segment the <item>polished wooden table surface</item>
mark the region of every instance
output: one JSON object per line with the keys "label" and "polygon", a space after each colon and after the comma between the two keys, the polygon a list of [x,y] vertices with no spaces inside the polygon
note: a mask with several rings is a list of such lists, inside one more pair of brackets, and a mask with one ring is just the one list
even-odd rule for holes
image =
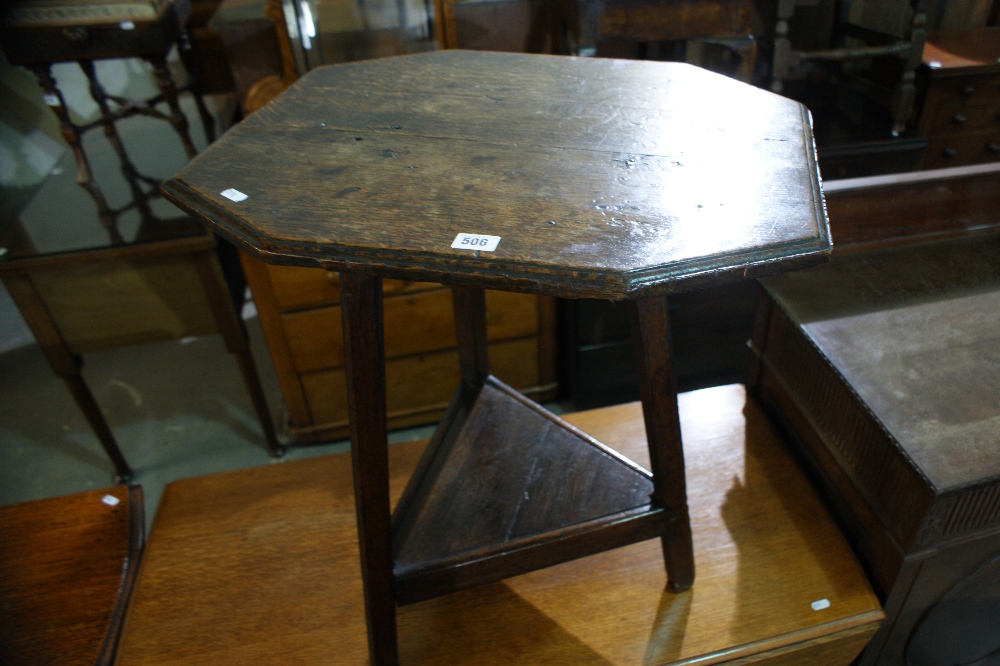
{"label": "polished wooden table surface", "polygon": [[[310,72],[273,103],[241,123],[164,186],[169,197],[216,223],[218,230],[264,261],[416,279],[564,295],[616,298],[645,296],[774,272],[821,261],[830,248],[806,108],[790,100],[685,64],[449,51],[325,67]],[[496,250],[476,252],[450,247],[458,233],[500,236]],[[248,197],[234,202],[221,193],[234,189]]]}
{"label": "polished wooden table surface", "polygon": [[[862,648],[881,620],[880,607],[848,546],[757,404],[735,385],[684,394],[679,397],[688,463],[688,484],[699,578],[692,589],[678,595],[665,590],[662,557],[656,542],[644,542],[400,609],[399,618],[402,664],[712,664],[747,660],[785,664],[848,664]],[[118,664],[363,664],[367,656],[349,457],[344,454],[176,481],[166,488],[152,528],[121,641]],[[633,404],[570,415],[568,420],[642,463],[646,448],[640,405]],[[425,444],[411,442],[389,447],[393,501],[399,496]],[[826,598],[831,607],[813,611],[811,603]]]}
{"label": "polished wooden table surface", "polygon": [[[167,196],[264,261],[342,271],[340,285],[358,517],[372,658],[379,665],[397,662],[395,607],[640,541],[660,537],[670,590],[686,590],[695,579],[665,294],[816,264],[826,259],[830,247],[807,109],[797,103],[688,65],[468,52],[439,52],[314,70],[163,184]],[[490,376],[483,288],[628,300],[650,456],[649,472],[558,419]],[[394,513],[389,512],[381,277],[440,281],[452,286],[461,374],[461,385]]]}
{"label": "polished wooden table surface", "polygon": [[45,664],[111,664],[128,599],[134,581],[143,542],[143,504],[141,487],[117,487],[0,507],[0,662],[6,666],[39,666]]}

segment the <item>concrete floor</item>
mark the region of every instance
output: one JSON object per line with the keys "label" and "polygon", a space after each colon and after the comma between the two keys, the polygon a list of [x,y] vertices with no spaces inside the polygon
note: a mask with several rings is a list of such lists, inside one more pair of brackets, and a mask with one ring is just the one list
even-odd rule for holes
{"label": "concrete floor", "polygon": [[[132,482],[143,486],[148,529],[164,486],[175,479],[268,464],[349,450],[348,442],[290,447],[283,459],[271,459],[234,359],[226,351],[220,335],[132,347],[85,355],[83,374],[136,475]],[[36,344],[0,353],[0,505],[112,486],[113,468],[62,381],[55,376]],[[275,422],[281,423],[281,397],[256,317],[247,322],[254,354]],[[391,442],[430,436],[431,426],[392,433]]]}

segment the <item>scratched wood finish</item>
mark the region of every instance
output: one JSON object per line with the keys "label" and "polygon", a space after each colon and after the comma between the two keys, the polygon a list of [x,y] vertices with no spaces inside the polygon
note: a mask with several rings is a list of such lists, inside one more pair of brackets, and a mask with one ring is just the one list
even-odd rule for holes
{"label": "scratched wood finish", "polygon": [[[654,484],[647,473],[492,379],[483,384],[459,429],[446,422],[442,427],[455,435],[441,438],[424,472],[412,480],[413,492],[394,514],[394,566],[397,596],[401,604],[505,577],[663,533],[664,513],[650,503]],[[468,385],[484,381],[472,373],[480,364],[470,363]],[[622,529],[596,535],[600,530],[614,523]],[[413,580],[427,577],[432,583]]]}
{"label": "scratched wood finish", "polygon": [[[447,51],[321,68],[308,74],[278,99],[236,127],[163,186],[168,198],[207,220],[251,254],[273,263],[367,271],[385,277],[412,278],[560,295],[625,298],[750,277],[821,262],[830,249],[807,110],[794,102],[689,65],[476,52]],[[458,232],[499,235],[502,239],[495,252],[474,253],[449,247]],[[234,203],[219,194],[233,187],[249,196]]]}
{"label": "scratched wood finish", "polygon": [[[848,665],[874,631],[881,615],[879,606],[848,546],[757,404],[735,385],[680,395],[679,404],[688,464],[688,485],[699,579],[694,588],[681,594],[667,593],[660,544],[649,541],[398,609],[402,664],[662,664],[731,663],[748,658],[763,664]],[[212,663],[217,665],[254,663],[359,664],[367,660],[349,456],[341,454],[177,481],[167,486],[153,525],[119,650],[119,665]],[[648,464],[641,408],[636,404],[569,415],[566,419],[643,464]],[[421,441],[389,447],[392,499],[398,498],[423,450]],[[830,609],[812,612],[810,602],[829,598]],[[260,630],[273,625],[281,617],[281,630]]]}
{"label": "scratched wood finish", "polygon": [[[0,662],[7,666],[59,664],[111,664],[128,599],[134,581],[143,540],[143,504],[141,487],[119,487],[0,507]],[[108,494],[121,502],[113,507],[101,501]]]}
{"label": "scratched wood finish", "polygon": [[[996,633],[970,630],[977,624],[995,625],[995,611],[974,602],[952,603],[964,586],[982,589],[987,597],[995,575],[983,571],[984,563],[1000,558],[1000,457],[997,446],[1000,421],[997,313],[1000,309],[1000,235],[995,234],[836,256],[828,266],[791,279],[769,279],[752,345],[758,363],[749,385],[794,434],[804,455],[812,464],[886,605],[887,621],[866,653],[862,664],[975,663],[1000,648]],[[934,659],[914,656],[927,651],[928,639],[934,644]],[[938,628],[922,626],[934,614]]]}

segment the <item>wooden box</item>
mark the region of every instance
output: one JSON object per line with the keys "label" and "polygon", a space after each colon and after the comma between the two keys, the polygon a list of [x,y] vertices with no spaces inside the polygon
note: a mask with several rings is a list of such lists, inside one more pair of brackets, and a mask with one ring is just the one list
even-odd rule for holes
{"label": "wooden box", "polygon": [[[288,431],[300,442],[324,441],[348,436],[346,381],[344,366],[338,274],[316,269],[266,265],[243,254],[242,260],[285,401]],[[440,417],[460,380],[450,289],[434,283],[383,280],[388,413],[390,429],[435,422]],[[531,295],[489,291],[486,298],[490,361],[496,377],[535,399],[551,399],[556,389],[554,357],[555,321],[554,300]]]}
{"label": "wooden box", "polygon": [[1000,433],[1000,234],[983,235],[836,256],[828,266],[765,279],[751,346],[754,358],[747,385],[794,435],[885,602],[887,621],[865,653],[861,664],[993,664],[1000,647]]}

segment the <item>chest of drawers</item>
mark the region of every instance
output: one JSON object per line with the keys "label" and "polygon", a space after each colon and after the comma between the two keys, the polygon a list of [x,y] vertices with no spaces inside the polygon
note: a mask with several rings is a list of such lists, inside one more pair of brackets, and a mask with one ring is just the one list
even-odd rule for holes
{"label": "chest of drawers", "polygon": [[[241,260],[258,309],[260,320],[286,405],[288,433],[301,443],[343,438],[348,435],[348,422],[338,274],[320,269],[266,265],[244,254]],[[387,279],[383,281],[388,415],[390,429],[435,422],[443,412],[460,377],[450,290],[440,284]],[[498,378],[535,399],[551,399],[555,393],[555,299],[523,294],[488,291],[486,299],[490,361]]]}
{"label": "chest of drawers", "polygon": [[1000,160],[1000,27],[942,33],[929,36],[923,55],[923,72],[925,87],[925,97],[919,125],[920,132],[929,141],[923,168],[939,168]]}

